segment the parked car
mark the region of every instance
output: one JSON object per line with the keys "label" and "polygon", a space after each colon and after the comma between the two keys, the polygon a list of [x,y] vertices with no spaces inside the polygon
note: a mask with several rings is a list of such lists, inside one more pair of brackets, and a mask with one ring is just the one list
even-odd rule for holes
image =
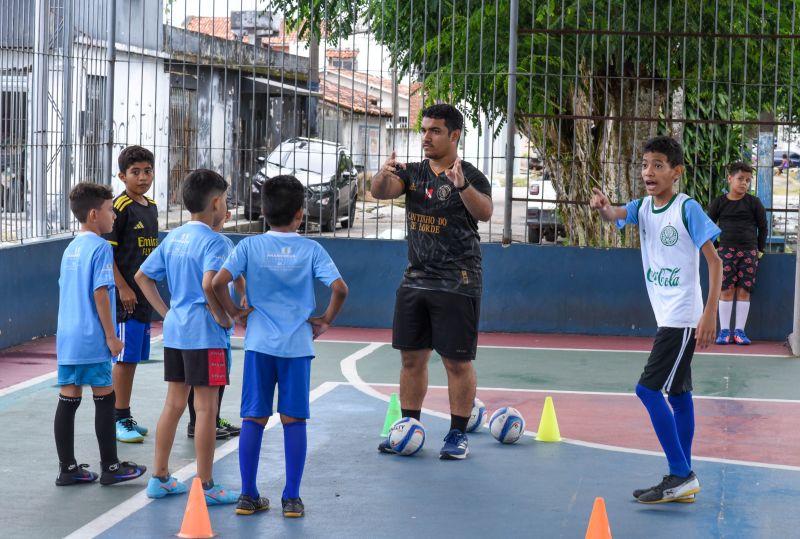
{"label": "parked car", "polygon": [[279,175],[292,174],[306,187],[306,221],[320,225],[323,231],[332,231],[339,222],[345,228],[352,226],[356,210],[357,190],[357,173],[347,148],[334,142],[317,139],[301,138],[292,138],[283,142],[265,158],[259,158],[260,169],[251,177],[250,194],[244,202],[244,212],[247,219],[256,220],[261,214],[261,187],[266,179]]}
{"label": "parked car", "polygon": [[531,174],[528,183],[526,222],[527,228],[527,242],[532,243],[541,243],[542,238],[549,242],[553,243],[566,236],[565,229],[559,218],[555,201],[558,197],[551,181],[549,171],[545,168],[541,168],[541,174]]}

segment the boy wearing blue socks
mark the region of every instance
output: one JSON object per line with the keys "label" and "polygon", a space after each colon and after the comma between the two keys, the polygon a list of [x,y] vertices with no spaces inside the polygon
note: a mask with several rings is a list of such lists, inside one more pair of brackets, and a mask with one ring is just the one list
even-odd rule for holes
{"label": "boy wearing blue socks", "polygon": [[[633,495],[640,503],[693,502],[700,489],[699,481],[691,468],[691,448],[694,431],[694,413],[692,397],[691,362],[696,343],[702,350],[714,341],[716,322],[715,318],[722,277],[722,263],[712,242],[721,231],[706,215],[698,203],[683,193],[675,193],[674,184],[684,171],[683,151],[679,143],[668,137],[656,137],[645,143],[641,172],[648,196],[630,202],[624,207],[613,207],[602,191],[596,188],[590,204],[604,220],[615,222],[620,229],[630,223],[639,226],[642,259],[648,294],[658,325],[658,330],[650,356],[636,387],[636,393],[646,408],[669,465],[669,472],[657,486],[634,490]],[[704,309],[699,276],[699,251],[706,258],[709,274],[709,293]],[[669,405],[665,400],[662,392],[667,392]]]}
{"label": "boy wearing blue socks", "polygon": [[[312,341],[326,331],[339,312],[346,298],[348,289],[331,258],[320,244],[296,234],[302,221],[305,196],[303,185],[293,176],[277,176],[265,182],[262,188],[262,209],[270,230],[264,234],[243,239],[236,247],[213,280],[214,293],[228,314],[237,320],[246,317],[245,353],[241,407],[242,424],[239,443],[239,454],[242,489],[236,508],[236,514],[248,515],[269,509],[269,499],[260,496],[256,483],[259,455],[265,426],[273,411],[272,406],[276,384],[278,388],[278,411],[283,425],[285,458],[286,482],[281,501],[284,517],[304,517],[304,505],[300,497],[300,485],[305,462],[307,442],[306,421],[309,415],[310,367],[314,353]],[[333,293],[323,316],[311,317],[315,309],[314,279],[330,287]],[[246,278],[247,309],[239,309],[231,299],[227,284],[242,275]]]}

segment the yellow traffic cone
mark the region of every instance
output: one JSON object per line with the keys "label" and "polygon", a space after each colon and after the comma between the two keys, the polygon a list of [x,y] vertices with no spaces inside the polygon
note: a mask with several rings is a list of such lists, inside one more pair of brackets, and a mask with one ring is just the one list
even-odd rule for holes
{"label": "yellow traffic cone", "polygon": [[546,442],[556,442],[561,441],[561,438],[553,403],[552,398],[547,395],[544,405],[536,438],[536,440]]}
{"label": "yellow traffic cone", "polygon": [[388,408],[385,418],[383,429],[380,437],[388,437],[390,432],[391,427],[395,422],[401,418],[401,409],[397,393],[392,393],[390,397]]}

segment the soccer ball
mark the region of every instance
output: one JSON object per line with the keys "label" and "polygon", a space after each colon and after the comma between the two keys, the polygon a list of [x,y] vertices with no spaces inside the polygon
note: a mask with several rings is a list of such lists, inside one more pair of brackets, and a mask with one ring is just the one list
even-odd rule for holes
{"label": "soccer ball", "polygon": [[489,421],[489,428],[493,437],[502,443],[507,444],[511,444],[517,442],[521,437],[525,430],[525,421],[520,412],[516,409],[512,407],[502,407],[494,412]]}
{"label": "soccer ball", "polygon": [[422,449],[425,439],[425,431],[423,426],[418,420],[408,417],[397,420],[391,427],[389,435],[389,445],[396,453],[405,456],[410,456],[415,454]]}
{"label": "soccer ball", "polygon": [[467,426],[467,432],[473,432],[480,428],[481,425],[485,422],[487,411],[485,404],[479,399],[475,397],[472,411]]}

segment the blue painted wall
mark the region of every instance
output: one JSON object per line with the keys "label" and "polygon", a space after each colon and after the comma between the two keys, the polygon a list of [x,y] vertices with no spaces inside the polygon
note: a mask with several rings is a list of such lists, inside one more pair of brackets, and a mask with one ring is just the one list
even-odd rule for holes
{"label": "blue painted wall", "polygon": [[[639,251],[623,249],[589,249],[515,244],[505,248],[497,244],[482,245],[484,260],[484,292],[481,308],[481,329],[485,331],[569,333],[608,335],[654,335],[655,322],[646,294]],[[60,239],[0,250],[0,349],[55,332],[58,300],[58,274],[61,255],[70,239]],[[406,263],[406,243],[401,241],[319,238],[320,243],[329,251],[350,288],[350,295],[337,325],[386,328],[391,326],[395,291]],[[768,254],[762,260],[747,327],[752,338],[763,340],[784,340],[791,330],[795,259],[794,255]],[[319,310],[327,305],[328,293],[326,287],[317,286]],[[702,262],[701,271],[705,287],[706,269]],[[244,236],[230,235],[237,242]]]}

